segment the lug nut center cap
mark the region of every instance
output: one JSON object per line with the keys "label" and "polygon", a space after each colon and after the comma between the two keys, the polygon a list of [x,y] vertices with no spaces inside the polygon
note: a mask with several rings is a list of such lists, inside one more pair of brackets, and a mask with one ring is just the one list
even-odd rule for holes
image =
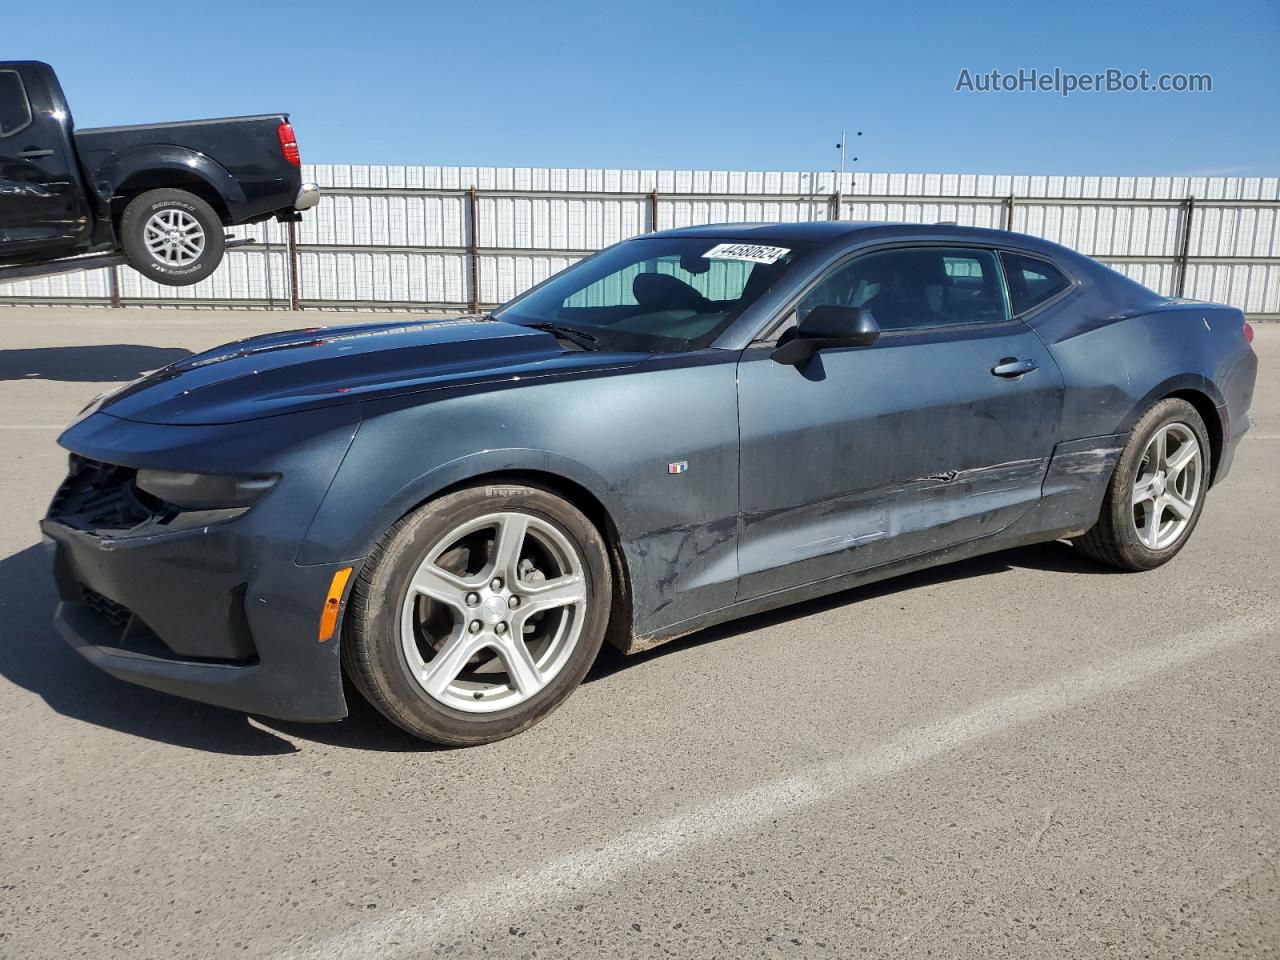
{"label": "lug nut center cap", "polygon": [[505,619],[508,613],[508,608],[506,600],[500,596],[489,596],[480,606],[480,619],[488,625],[493,626]]}

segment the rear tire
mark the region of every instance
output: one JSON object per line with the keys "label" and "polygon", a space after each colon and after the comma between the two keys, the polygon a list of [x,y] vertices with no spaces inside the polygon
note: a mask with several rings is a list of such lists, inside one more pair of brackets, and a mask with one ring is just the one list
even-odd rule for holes
{"label": "rear tire", "polygon": [[222,261],[225,247],[224,227],[218,215],[206,201],[185,190],[164,188],[147,191],[134,198],[125,209],[120,228],[122,246],[131,266],[147,278],[168,286],[193,285],[211,275]]}
{"label": "rear tire", "polygon": [[1085,554],[1102,563],[1130,571],[1150,570],[1169,561],[1185,546],[1199,520],[1205,501],[1211,466],[1208,432],[1200,415],[1189,402],[1170,397],[1153,405],[1136,423],[1107,488],[1099,519],[1092,528],[1073,542]]}
{"label": "rear tire", "polygon": [[526,730],[555,710],[578,686],[598,654],[608,624],[611,601],[611,573],[605,544],[595,526],[575,507],[545,489],[524,485],[492,485],[467,487],[430,502],[397,522],[378,542],[354,583],[344,623],[341,654],[347,674],[370,703],[390,720],[416,736],[448,747],[490,743]]}

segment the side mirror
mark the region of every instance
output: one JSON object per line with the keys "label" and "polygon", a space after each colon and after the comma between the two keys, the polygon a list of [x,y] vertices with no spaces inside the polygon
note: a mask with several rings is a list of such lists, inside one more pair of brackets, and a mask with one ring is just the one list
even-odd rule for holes
{"label": "side mirror", "polygon": [[819,305],[811,310],[795,329],[793,337],[777,347],[770,356],[777,362],[795,366],[805,363],[816,353],[824,348],[868,346],[876,342],[880,334],[880,329],[870,310],[865,307],[849,307],[834,305]]}

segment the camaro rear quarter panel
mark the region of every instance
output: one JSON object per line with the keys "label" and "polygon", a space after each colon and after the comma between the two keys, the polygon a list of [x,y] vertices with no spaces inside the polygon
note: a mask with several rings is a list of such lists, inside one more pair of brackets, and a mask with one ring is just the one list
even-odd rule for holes
{"label": "camaro rear quarter panel", "polygon": [[1125,302],[1102,298],[1096,289],[1056,305],[1030,322],[1048,345],[1063,374],[1067,386],[1062,431],[1065,440],[1126,433],[1146,409],[1157,400],[1175,393],[1202,397],[1201,411],[1215,440],[1226,441],[1216,451],[1215,480],[1225,475],[1234,447],[1249,425],[1247,414],[1256,375],[1257,358],[1243,337],[1243,315],[1234,308],[1199,302],[1158,300],[1125,308]]}

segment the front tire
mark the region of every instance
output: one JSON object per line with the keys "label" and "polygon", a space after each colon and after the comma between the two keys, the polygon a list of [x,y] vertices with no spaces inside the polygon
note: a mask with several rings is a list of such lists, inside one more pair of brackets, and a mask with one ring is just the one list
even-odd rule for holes
{"label": "front tire", "polygon": [[1168,562],[1185,546],[1201,516],[1209,483],[1211,460],[1209,437],[1203,420],[1191,403],[1170,397],[1153,405],[1136,423],[1110,481],[1097,523],[1074,543],[1084,553],[1102,563],[1132,571],[1149,570]]}
{"label": "front tire", "polygon": [[147,191],[134,198],[125,209],[120,228],[122,246],[131,266],[146,277],[164,285],[181,286],[194,284],[211,275],[221,262],[226,247],[222,222],[211,206],[201,198],[185,190],[165,188]]}
{"label": "front tire", "polygon": [[366,698],[390,720],[419,738],[450,746],[476,745],[502,739],[527,729],[554,711],[579,685],[599,651],[608,622],[612,588],[607,549],[597,529],[580,511],[548,490],[526,485],[481,485],[461,489],[429,503],[399,521],[379,541],[353,585],[344,626],[341,655],[349,677]]}

